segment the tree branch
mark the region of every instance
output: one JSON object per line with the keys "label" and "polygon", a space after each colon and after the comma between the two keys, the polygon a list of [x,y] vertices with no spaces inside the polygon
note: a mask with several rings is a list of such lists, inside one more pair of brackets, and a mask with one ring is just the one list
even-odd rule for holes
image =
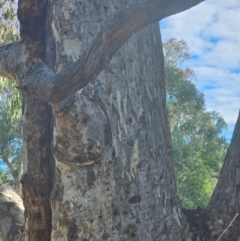
{"label": "tree branch", "polygon": [[45,64],[38,60],[33,61],[27,74],[28,77],[24,86],[23,87],[27,92],[28,95],[32,95],[39,99],[52,103],[58,103],[85,86],[101,72],[105,68],[109,65],[110,60],[117,51],[133,34],[149,24],[156,22],[166,17],[188,9],[204,1],[205,0],[145,0],[135,2],[117,11],[107,22],[87,50],[82,54],[78,60],[70,65],[62,71],[55,75]]}
{"label": "tree branch", "polygon": [[0,45],[0,57],[1,55],[0,62],[0,76],[2,76],[11,79],[16,79],[19,72],[20,58],[21,60],[22,50],[22,43],[18,42],[15,43],[5,44]]}
{"label": "tree branch", "polygon": [[24,234],[24,209],[23,204],[21,199],[13,189],[9,186],[5,184],[1,184],[0,187],[0,201],[1,205],[0,214],[1,218],[0,227],[1,232],[0,233],[0,240],[23,240]]}

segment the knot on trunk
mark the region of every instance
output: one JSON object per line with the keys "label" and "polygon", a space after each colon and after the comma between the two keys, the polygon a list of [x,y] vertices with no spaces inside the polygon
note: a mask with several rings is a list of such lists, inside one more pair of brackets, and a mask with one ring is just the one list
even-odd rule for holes
{"label": "knot on trunk", "polygon": [[57,161],[69,164],[75,164],[79,166],[91,165],[102,160],[106,153],[111,142],[111,130],[110,125],[104,111],[100,108],[98,104],[86,97],[81,95],[76,95],[75,103],[70,106],[70,108],[59,113],[55,113],[55,120],[54,136],[53,153]]}

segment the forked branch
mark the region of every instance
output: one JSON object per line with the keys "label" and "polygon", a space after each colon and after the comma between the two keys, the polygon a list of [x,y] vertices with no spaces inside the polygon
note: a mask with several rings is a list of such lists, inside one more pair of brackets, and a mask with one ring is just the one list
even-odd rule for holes
{"label": "forked branch", "polygon": [[33,61],[27,74],[28,77],[24,86],[28,95],[32,95],[39,99],[52,103],[58,103],[85,86],[101,72],[107,66],[109,61],[121,46],[136,32],[150,24],[161,20],[166,17],[188,9],[204,1],[205,0],[146,0],[142,1],[137,1],[117,11],[106,23],[95,39],[86,51],[82,54],[78,60],[70,65],[58,74],[54,74],[44,63],[38,60]]}
{"label": "forked branch", "polygon": [[11,79],[15,79],[17,78],[17,74],[20,74],[20,72],[23,72],[19,69],[18,69],[20,66],[22,55],[22,45],[20,42],[16,42],[18,43],[4,44],[0,45],[0,76],[5,77]]}

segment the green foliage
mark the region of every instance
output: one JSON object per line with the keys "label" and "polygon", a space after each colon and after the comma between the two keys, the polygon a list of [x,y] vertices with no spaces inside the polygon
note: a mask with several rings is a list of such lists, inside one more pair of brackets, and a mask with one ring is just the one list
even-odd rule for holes
{"label": "green foliage", "polygon": [[219,174],[223,159],[227,149],[228,145],[225,139],[221,134],[224,128],[226,128],[226,123],[222,117],[214,111],[208,112],[205,107],[204,94],[197,90],[196,86],[191,82],[195,77],[194,71],[187,69],[181,69],[181,64],[189,58],[188,49],[187,44],[182,40],[179,42],[173,39],[164,44],[165,64],[165,69],[167,96],[167,101],[168,115],[172,139],[175,169],[179,195],[184,207],[188,208],[205,207],[207,204],[215,186]]}
{"label": "green foliage", "polygon": [[[21,114],[21,97],[19,91],[17,90],[15,81],[0,77],[0,130],[1,128],[0,137],[0,182],[7,183],[14,187],[15,189],[19,189],[20,183],[19,183],[21,172],[21,167],[22,163],[20,151],[21,152],[22,139],[21,136],[21,120],[20,122]],[[0,24],[0,42],[4,42],[7,43],[20,40],[18,29],[18,24],[16,16],[16,3],[14,0],[8,1],[0,0],[0,5],[2,16]]]}
{"label": "green foliage", "polygon": [[0,23],[0,42],[10,43],[12,42],[19,41],[20,39],[20,37],[15,26],[11,24],[4,24]]}
{"label": "green foliage", "polygon": [[12,177],[9,173],[8,171],[4,171],[3,169],[0,169],[0,184],[6,183],[13,187],[15,186],[14,183],[14,181]]}
{"label": "green foliage", "polygon": [[7,10],[5,14],[4,15],[5,19],[8,20],[14,20],[15,16],[15,14],[14,10],[12,6],[11,5],[8,9],[7,7]]}
{"label": "green foliage", "polygon": [[6,1],[2,0],[0,0],[0,10],[1,14],[0,29],[0,42],[4,42],[7,43],[11,42],[18,41],[20,40],[19,31],[18,32],[19,27],[17,26],[19,26],[17,18],[17,4],[15,0]]}
{"label": "green foliage", "polygon": [[1,131],[0,138],[0,165],[1,169],[0,174],[2,182],[6,182],[14,187],[19,187],[19,182],[21,170],[21,153],[20,155],[22,142],[21,133],[21,123],[19,115],[17,115],[19,106],[18,102],[14,103],[15,105],[13,109],[15,108],[15,110],[11,112],[9,108],[11,104],[10,100],[12,99],[13,94],[8,85],[8,88],[2,88],[0,91],[0,103],[1,101],[0,110],[0,127]]}
{"label": "green foliage", "polygon": [[7,78],[0,77],[0,102],[4,102],[4,104],[8,110],[9,115],[10,113],[11,119],[12,120],[19,119],[21,115],[21,96],[19,91],[16,87],[16,85],[15,81],[7,79]]}

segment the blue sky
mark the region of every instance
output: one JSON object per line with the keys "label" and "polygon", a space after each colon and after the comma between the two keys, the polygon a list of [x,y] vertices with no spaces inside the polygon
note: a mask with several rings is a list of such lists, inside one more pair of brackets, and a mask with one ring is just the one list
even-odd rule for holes
{"label": "blue sky", "polygon": [[228,125],[228,130],[224,133],[227,139],[230,140],[240,107],[240,18],[240,0],[207,0],[199,5],[182,13],[175,15],[165,19],[160,22],[162,37],[163,41],[173,38],[179,40],[183,39],[187,42],[192,58],[187,63],[187,67],[194,69],[198,80],[195,83],[199,90],[205,94],[206,104],[207,109],[211,111],[214,110],[222,115]]}

